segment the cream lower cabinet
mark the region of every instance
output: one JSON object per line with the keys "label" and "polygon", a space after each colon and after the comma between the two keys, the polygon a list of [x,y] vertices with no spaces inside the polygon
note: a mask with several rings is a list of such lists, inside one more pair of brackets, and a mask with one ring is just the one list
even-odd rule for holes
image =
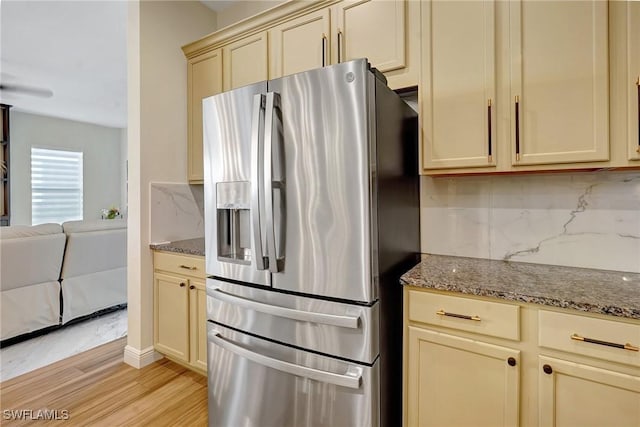
{"label": "cream lower cabinet", "polygon": [[573,310],[551,309],[544,306],[503,302],[497,299],[463,296],[453,293],[405,287],[404,370],[404,425],[411,427],[510,426],[538,427],[639,427],[640,420],[640,321],[583,314]]}
{"label": "cream lower cabinet", "polygon": [[609,426],[622,427],[640,426],[640,330],[640,325],[610,320],[591,318],[576,315],[545,310],[538,310],[538,343],[541,347],[538,358],[539,420],[541,426],[568,427],[578,426],[583,427]]}
{"label": "cream lower cabinet", "polygon": [[175,255],[164,252],[154,252],[154,348],[160,353],[201,373],[206,373],[207,366],[206,347],[206,289],[204,275],[204,259],[200,257],[193,257],[182,255]]}
{"label": "cream lower cabinet", "polygon": [[518,426],[519,390],[519,367],[520,351],[426,329],[410,326],[408,334],[409,359],[407,381],[408,413],[407,426],[470,426],[481,427]]}
{"label": "cream lower cabinet", "polygon": [[542,356],[539,359],[539,416],[540,426],[557,427],[600,427],[604,426],[627,427],[640,427],[640,377],[569,361]]}

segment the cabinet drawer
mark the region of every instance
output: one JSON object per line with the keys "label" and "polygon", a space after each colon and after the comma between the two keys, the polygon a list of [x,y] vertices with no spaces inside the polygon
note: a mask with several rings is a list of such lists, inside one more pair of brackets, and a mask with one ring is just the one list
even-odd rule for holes
{"label": "cabinet drawer", "polygon": [[640,325],[633,324],[541,310],[538,315],[539,333],[539,346],[631,365],[640,366],[640,353],[637,349],[640,345]]}
{"label": "cabinet drawer", "polygon": [[409,295],[409,320],[492,336],[514,340],[519,340],[519,306],[478,300],[468,298],[434,294],[427,292],[410,290]]}
{"label": "cabinet drawer", "polygon": [[188,256],[184,255],[172,254],[161,252],[154,252],[154,269],[169,272],[180,274],[180,275],[191,276],[199,278],[206,278],[205,267],[205,262],[204,257]]}

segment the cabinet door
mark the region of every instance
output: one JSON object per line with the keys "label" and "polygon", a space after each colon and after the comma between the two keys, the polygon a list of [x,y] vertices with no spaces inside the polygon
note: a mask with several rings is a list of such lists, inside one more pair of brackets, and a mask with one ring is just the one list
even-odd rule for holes
{"label": "cabinet door", "polygon": [[224,72],[223,76],[224,90],[229,90],[258,82],[268,80],[267,39],[267,32],[265,31],[242,39],[227,45],[223,47],[223,66]]}
{"label": "cabinet door", "polygon": [[629,160],[640,160],[640,2],[626,1],[627,13],[627,56],[628,66],[626,84],[627,91],[628,131],[628,156]]}
{"label": "cabinet door", "polygon": [[336,20],[336,28],[333,35],[335,42],[335,47],[332,51],[333,63],[343,62],[354,59],[366,57],[373,66],[384,72],[405,67],[405,16],[406,0],[350,0],[342,2],[335,6]]}
{"label": "cabinet door", "polygon": [[511,73],[511,138],[512,164],[519,165],[567,163],[595,161],[605,161],[609,159],[609,103],[608,80],[608,9],[607,2],[599,0],[577,1],[515,1],[509,2],[509,37]]}
{"label": "cabinet door", "polygon": [[408,426],[473,426],[478,427],[517,426],[519,421],[519,373],[520,351],[409,326],[409,343],[408,366],[406,371],[408,408],[407,413]]}
{"label": "cabinet door", "polygon": [[269,31],[270,49],[269,53],[270,75],[272,79],[329,65],[330,57],[329,53],[330,17],[329,9],[323,9],[286,22],[275,27]]}
{"label": "cabinet door", "polygon": [[640,425],[640,377],[632,376],[612,371],[542,356],[539,357],[539,421],[541,426],[570,427],[599,427],[603,426],[636,427]]}
{"label": "cabinet door", "polygon": [[188,60],[187,90],[188,126],[187,165],[188,179],[190,183],[202,183],[204,178],[203,167],[203,142],[202,119],[202,99],[222,92],[222,54],[220,48]]}
{"label": "cabinet door", "polygon": [[495,101],[495,8],[493,0],[480,1],[430,1],[422,3],[423,34],[421,47],[423,62],[421,87],[423,91],[422,114],[423,165],[425,169],[495,166],[495,148],[496,140],[494,107]]}
{"label": "cabinet door", "polygon": [[155,273],[154,278],[154,345],[158,351],[182,361],[189,363],[189,307],[187,287],[188,280],[179,277]]}
{"label": "cabinet door", "polygon": [[189,288],[190,336],[190,349],[191,359],[190,363],[201,370],[206,372],[207,368],[207,329],[206,324],[207,320],[206,311],[206,289],[205,282],[196,280],[191,280]]}

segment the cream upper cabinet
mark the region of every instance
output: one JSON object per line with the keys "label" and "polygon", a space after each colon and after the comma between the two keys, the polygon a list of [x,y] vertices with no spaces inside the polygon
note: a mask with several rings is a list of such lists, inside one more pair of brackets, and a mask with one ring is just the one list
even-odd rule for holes
{"label": "cream upper cabinet", "polygon": [[276,78],[329,65],[330,57],[330,38],[331,34],[330,23],[330,9],[323,9],[283,23],[269,30],[269,36],[270,48],[269,52],[270,74],[271,78]]}
{"label": "cream upper cabinet", "polygon": [[359,58],[367,57],[373,66],[384,72],[405,67],[405,16],[406,0],[347,0],[334,5],[336,16],[336,36],[333,62],[337,63]]}
{"label": "cream upper cabinet", "polygon": [[469,426],[480,427],[517,426],[519,422],[519,351],[417,327],[410,326],[408,334],[407,413],[407,425],[411,427],[426,427]]}
{"label": "cream upper cabinet", "polygon": [[284,22],[269,30],[269,47],[270,78],[275,78],[354,59],[365,57],[387,77],[389,86],[395,89],[417,85],[419,64],[420,12],[420,2],[404,0],[348,0],[303,15]]}
{"label": "cream upper cabinet", "polygon": [[[423,1],[421,15],[421,106],[422,170],[429,175],[464,173],[535,171],[630,166],[637,145],[630,143],[627,149],[626,135],[636,134],[637,112],[636,74],[638,52],[637,5],[630,3],[623,6],[599,0],[557,1],[516,0],[505,2],[483,1]],[[628,64],[624,112],[619,100],[618,67]],[[620,34],[624,19],[628,42]],[[618,12],[622,8],[629,8],[629,13]],[[628,128],[621,132],[622,120]]]}
{"label": "cream upper cabinet", "polygon": [[229,90],[268,79],[268,58],[267,31],[262,32],[226,45],[222,47],[223,55],[223,77],[224,91]]}
{"label": "cream upper cabinet", "polygon": [[603,426],[636,427],[640,425],[640,377],[582,364],[549,357],[541,356],[539,360],[539,425],[551,427],[599,427]]}
{"label": "cream upper cabinet", "polygon": [[222,53],[220,48],[188,60],[187,65],[187,106],[188,126],[187,165],[188,179],[190,183],[203,183],[204,178],[203,163],[202,99],[222,92]]}
{"label": "cream upper cabinet", "polygon": [[609,160],[608,3],[600,0],[538,2],[538,1],[509,1],[509,15],[511,142],[513,165],[569,163]]}
{"label": "cream upper cabinet", "polygon": [[630,1],[626,3],[627,13],[627,48],[626,57],[628,62],[625,83],[627,110],[628,115],[627,119],[628,139],[628,160],[640,160],[640,2]]}
{"label": "cream upper cabinet", "polygon": [[495,5],[493,0],[480,1],[426,1],[422,3],[422,20],[424,24],[421,49],[422,61],[423,100],[421,107],[423,150],[423,167],[429,169],[468,167],[490,167],[496,164],[495,148],[496,142],[495,121],[496,84],[495,63],[496,59],[495,40]]}
{"label": "cream upper cabinet", "polygon": [[420,25],[420,2],[413,0],[346,0],[332,6],[331,58],[333,64],[363,57],[368,58],[372,66],[384,73],[388,80],[388,85],[393,89],[418,85]]}

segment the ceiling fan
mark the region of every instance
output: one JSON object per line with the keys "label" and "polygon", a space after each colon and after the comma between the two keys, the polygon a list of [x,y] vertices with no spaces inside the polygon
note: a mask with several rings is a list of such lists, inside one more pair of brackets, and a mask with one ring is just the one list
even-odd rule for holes
{"label": "ceiling fan", "polygon": [[45,98],[49,98],[53,96],[53,91],[47,88],[35,86],[12,83],[5,83],[3,80],[7,77],[10,81],[13,76],[3,73],[2,72],[0,83],[0,92],[12,93],[38,97]]}

